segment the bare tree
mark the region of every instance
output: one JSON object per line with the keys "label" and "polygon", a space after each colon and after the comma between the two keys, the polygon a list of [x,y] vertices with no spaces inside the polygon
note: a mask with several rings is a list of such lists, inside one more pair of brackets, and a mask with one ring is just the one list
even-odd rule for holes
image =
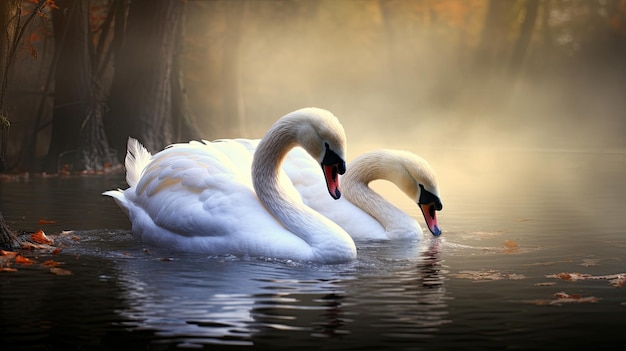
{"label": "bare tree", "polygon": [[185,4],[184,0],[137,0],[130,4],[124,34],[116,33],[115,70],[109,102],[110,109],[105,118],[105,129],[111,145],[117,149],[119,157],[123,157],[127,138],[131,136],[137,138],[150,150],[160,149],[180,138],[190,138],[196,135],[196,128],[184,104],[182,81],[180,77],[179,55],[182,30],[183,12]]}
{"label": "bare tree", "polygon": [[[43,0],[38,1],[30,15],[28,15],[23,23],[21,22],[22,6],[21,0],[7,0],[5,1],[0,1],[0,27],[4,31],[0,37],[0,172],[4,169],[6,146],[8,135],[8,129],[10,125],[6,104],[6,94],[9,81],[9,76],[15,57],[19,43],[24,33],[25,29],[36,14],[45,5]],[[0,211],[0,245],[4,245],[11,242],[15,238],[15,233],[5,222]]]}
{"label": "bare tree", "polygon": [[53,11],[53,20],[57,57],[55,64],[55,90],[51,140],[45,167],[48,172],[56,172],[63,168],[70,170],[99,170],[112,161],[102,123],[104,104],[96,89],[98,82],[95,78],[90,47],[92,37],[89,28],[89,2],[77,0],[57,0],[58,9]]}

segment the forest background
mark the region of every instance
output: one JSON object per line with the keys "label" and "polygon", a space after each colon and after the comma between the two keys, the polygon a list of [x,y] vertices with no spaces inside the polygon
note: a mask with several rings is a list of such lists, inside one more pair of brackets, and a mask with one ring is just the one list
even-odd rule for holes
{"label": "forest background", "polygon": [[432,147],[451,147],[515,145],[521,147],[626,147],[626,0],[207,0],[1,0],[0,9],[1,36],[0,41],[0,158],[0,168],[7,172],[102,172],[120,165],[128,136],[136,137],[153,153],[176,141],[238,137],[260,138],[275,119],[299,107],[314,106],[330,109],[342,120],[351,143],[369,143],[387,147],[399,141]]}

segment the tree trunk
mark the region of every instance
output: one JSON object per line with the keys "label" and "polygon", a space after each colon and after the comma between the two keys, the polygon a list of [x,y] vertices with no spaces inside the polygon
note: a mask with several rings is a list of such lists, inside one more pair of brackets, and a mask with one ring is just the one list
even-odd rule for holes
{"label": "tree trunk", "polygon": [[[87,116],[90,99],[92,95],[90,91],[91,67],[88,44],[90,39],[88,17],[89,13],[88,2],[79,0],[57,0],[56,4],[61,8],[53,11],[53,21],[56,50],[60,50],[55,69],[55,91],[51,138],[45,166],[46,171],[53,173],[58,172],[60,167],[71,168],[75,166],[74,161],[77,157],[81,143],[81,127]],[[64,157],[69,155],[69,159]]]}
{"label": "tree trunk", "polygon": [[0,2],[0,28],[3,32],[0,35],[0,115],[4,115],[7,113],[5,103],[5,99],[9,76],[10,64],[12,59],[11,54],[11,49],[16,32],[17,27],[14,23],[18,15],[18,11],[21,1],[19,0],[5,0]]}
{"label": "tree trunk", "polygon": [[0,248],[6,248],[10,247],[10,244],[15,240],[16,234],[5,222],[1,212],[0,213]]}
{"label": "tree trunk", "polygon": [[131,3],[124,38],[116,38],[118,48],[115,57],[115,70],[110,97],[110,109],[104,121],[110,145],[116,148],[119,157],[123,158],[126,151],[126,143],[129,136],[136,138],[149,150],[159,150],[176,140],[176,123],[188,123],[187,119],[178,119],[185,114],[180,111],[174,111],[174,108],[181,108],[183,99],[177,95],[178,101],[174,104],[173,86],[181,89],[179,78],[179,67],[176,67],[175,60],[179,30],[185,4],[184,0],[136,0]]}

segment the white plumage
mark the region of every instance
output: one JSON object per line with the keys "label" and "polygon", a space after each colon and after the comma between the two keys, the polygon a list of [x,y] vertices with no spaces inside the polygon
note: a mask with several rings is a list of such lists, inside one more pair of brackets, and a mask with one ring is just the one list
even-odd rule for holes
{"label": "white plumage", "polygon": [[345,168],[345,134],[341,125],[332,113],[318,108],[306,108],[289,113],[277,121],[255,148],[254,156],[251,148],[256,142],[242,139],[195,142],[175,144],[152,156],[135,139],[129,139],[126,161],[128,189],[108,191],[103,194],[113,197],[121,208],[129,215],[134,236],[146,243],[186,251],[215,255],[260,256],[332,263],[349,261],[356,257],[356,249],[350,236],[336,224],[304,205],[288,179],[281,175],[281,163],[287,152],[295,146],[302,145],[318,164],[318,178],[324,179],[319,165],[323,164],[331,183],[323,192],[327,197],[338,185],[337,175]]}

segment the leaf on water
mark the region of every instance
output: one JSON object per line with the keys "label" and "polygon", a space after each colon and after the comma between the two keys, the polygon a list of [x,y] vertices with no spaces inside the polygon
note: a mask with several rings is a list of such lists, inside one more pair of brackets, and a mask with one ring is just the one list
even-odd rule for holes
{"label": "leaf on water", "polygon": [[609,275],[593,276],[595,275],[576,273],[567,273],[563,272],[558,274],[546,275],[547,278],[554,278],[568,281],[589,280],[608,280],[610,284],[614,286],[619,288],[623,287],[626,282],[626,273],[621,273]]}
{"label": "leaf on water", "polygon": [[30,239],[34,242],[40,244],[52,245],[54,242],[51,238],[47,237],[43,231],[44,230],[40,230],[35,233],[31,234]]}
{"label": "leaf on water", "polygon": [[71,271],[61,268],[56,267],[52,267],[51,269],[50,267],[50,272],[57,275],[62,276],[72,275],[73,274]]}
{"label": "leaf on water", "polygon": [[61,264],[61,263],[58,262],[53,260],[48,260],[43,263],[43,266],[50,267],[55,267]]}
{"label": "leaf on water", "polygon": [[549,299],[535,300],[524,301],[530,303],[537,305],[556,305],[558,306],[569,303],[597,303],[600,299],[593,296],[586,296],[584,297],[578,294],[568,294],[565,292],[558,292],[554,294],[555,299],[547,300]]}
{"label": "leaf on water", "polygon": [[520,249],[518,244],[514,241],[510,240],[505,240],[503,244],[505,248],[504,251],[506,253],[519,253]]}
{"label": "leaf on water", "polygon": [[49,224],[53,224],[56,223],[56,220],[49,220],[43,219],[39,219],[37,223],[41,225]]}
{"label": "leaf on water", "polygon": [[21,248],[24,250],[50,250],[54,249],[54,247],[47,244],[36,244],[29,242],[25,242],[21,243]]}
{"label": "leaf on water", "polygon": [[10,267],[0,267],[0,272],[17,272],[18,270],[14,268]]}
{"label": "leaf on water", "polygon": [[0,256],[5,256],[11,258],[13,258],[19,254],[16,252],[10,251],[0,250]]}
{"label": "leaf on water", "polygon": [[535,286],[552,286],[556,285],[556,282],[540,282],[542,283],[538,283],[532,284]]}
{"label": "leaf on water", "polygon": [[37,262],[21,255],[17,255],[15,258],[15,262],[19,264],[26,265],[30,265],[35,263]]}

